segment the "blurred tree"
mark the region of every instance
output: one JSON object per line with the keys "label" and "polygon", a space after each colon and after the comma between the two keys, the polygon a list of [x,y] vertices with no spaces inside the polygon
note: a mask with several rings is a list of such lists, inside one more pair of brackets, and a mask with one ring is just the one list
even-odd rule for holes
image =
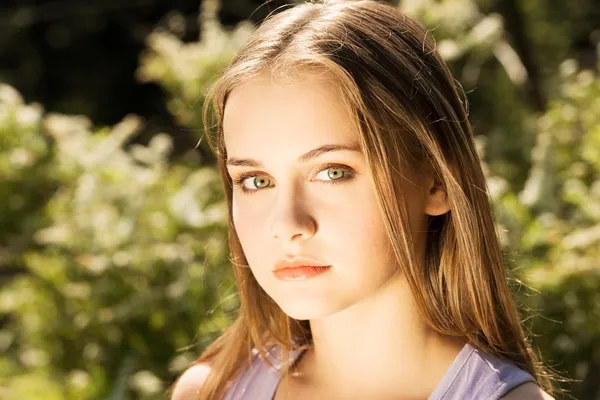
{"label": "blurred tree", "polygon": [[543,316],[562,323],[556,324],[538,317],[533,323],[534,329],[544,335],[536,339],[548,356],[569,371],[570,375],[583,381],[583,385],[575,387],[577,399],[594,399],[600,397],[600,384],[597,379],[600,368],[600,270],[597,261],[600,257],[600,114],[600,79],[595,71],[579,69],[576,60],[567,60],[560,67],[561,91],[550,103],[547,112],[538,119],[538,138],[534,153],[534,164],[525,188],[519,195],[520,203],[528,209],[529,218],[522,221],[518,248],[524,253],[524,262],[532,266],[524,276],[530,284],[539,289],[543,295],[531,298],[533,307],[540,310]]}
{"label": "blurred tree", "polygon": [[[144,50],[146,37],[155,29],[168,30],[182,42],[199,41],[198,12],[201,0],[143,0],[126,2],[115,0],[88,0],[84,2],[71,0],[43,0],[33,2],[29,0],[3,0],[0,5],[0,82],[9,83],[18,90],[26,100],[41,103],[50,112],[87,115],[94,124],[99,126],[115,124],[128,114],[142,115],[147,120],[133,140],[144,145],[157,133],[165,132],[174,138],[172,157],[185,154],[198,138],[192,131],[179,128],[164,105],[162,93],[155,84],[142,84],[135,79],[134,72],[138,65],[139,54]],[[271,1],[263,6],[263,0],[237,0],[224,2],[218,17],[227,26],[233,26],[242,20],[262,21],[271,11],[287,3],[282,0]]]}
{"label": "blurred tree", "polygon": [[[5,194],[0,201],[3,211],[14,207],[19,212],[30,212],[22,223],[25,240],[19,242],[20,232],[12,233],[1,249],[6,259],[12,260],[28,272],[3,283],[0,293],[0,313],[10,316],[0,331],[0,394],[3,399],[44,398],[68,399],[125,398],[157,398],[176,373],[186,367],[197,352],[190,335],[199,334],[198,346],[205,346],[229,321],[228,313],[236,309],[236,297],[231,297],[233,286],[226,263],[227,259],[225,216],[218,174],[212,168],[168,163],[167,158],[172,146],[168,135],[156,135],[147,147],[140,145],[124,146],[140,127],[139,117],[128,117],[111,129],[94,130],[86,117],[71,117],[51,114],[41,118],[39,108],[22,104],[13,90],[2,86],[5,102],[0,105],[5,121],[19,120],[1,131],[4,150],[0,154],[2,170],[10,172],[12,180],[1,180]],[[15,213],[6,212],[1,215],[7,219]],[[48,157],[52,162],[39,166]],[[0,270],[6,274],[7,270],[4,263]],[[39,177],[32,174],[43,170]]]}
{"label": "blurred tree", "polygon": [[[528,178],[522,191],[514,192],[506,179],[487,168],[489,187],[495,202],[499,226],[509,256],[507,260],[512,271],[534,290],[521,290],[519,282],[515,282],[515,290],[524,306],[530,310],[527,314],[528,326],[535,334],[533,342],[541,349],[544,359],[571,378],[582,380],[581,384],[566,385],[577,399],[596,399],[600,393],[596,378],[599,364],[600,326],[597,322],[600,311],[600,270],[598,266],[600,235],[600,119],[595,111],[600,105],[600,79],[595,71],[579,69],[575,60],[567,60],[560,66],[562,83],[559,92],[549,102],[548,111],[536,119],[537,142],[532,153],[533,165],[528,172]],[[484,137],[478,137],[482,150],[486,147]]]}
{"label": "blurred tree", "polygon": [[[27,273],[22,254],[26,250],[35,246],[33,234],[44,225],[44,206],[59,185],[47,172],[51,164],[51,158],[48,141],[40,133],[41,108],[38,104],[24,105],[21,95],[11,87],[0,83],[0,200],[0,260],[0,288],[5,285],[12,279]],[[13,318],[11,314],[0,314],[0,329]]]}

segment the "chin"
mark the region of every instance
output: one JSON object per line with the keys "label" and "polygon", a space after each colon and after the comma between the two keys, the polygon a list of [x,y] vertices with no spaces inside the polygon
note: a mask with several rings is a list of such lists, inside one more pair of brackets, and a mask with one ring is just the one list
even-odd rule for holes
{"label": "chin", "polygon": [[344,308],[335,304],[330,301],[326,302],[321,301],[317,301],[314,299],[309,300],[296,298],[295,300],[288,297],[285,301],[275,301],[286,315],[297,320],[314,320],[324,318],[333,314],[334,314]]}

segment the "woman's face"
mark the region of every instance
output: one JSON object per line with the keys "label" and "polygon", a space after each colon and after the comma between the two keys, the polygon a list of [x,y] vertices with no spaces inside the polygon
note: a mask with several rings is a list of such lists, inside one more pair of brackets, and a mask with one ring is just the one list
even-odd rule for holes
{"label": "woman's face", "polygon": [[[233,90],[226,103],[223,126],[228,159],[228,171],[234,182],[232,208],[233,222],[251,271],[261,286],[288,315],[297,319],[321,318],[342,310],[373,294],[393,276],[397,268],[377,202],[370,172],[357,140],[358,134],[350,116],[326,84],[326,76],[307,76],[286,86],[271,81],[267,74]],[[307,279],[293,280],[278,279],[273,272],[279,260],[294,256],[309,258],[323,265],[332,266],[320,274]],[[426,217],[424,213],[425,191],[405,180],[413,233],[426,229]]]}

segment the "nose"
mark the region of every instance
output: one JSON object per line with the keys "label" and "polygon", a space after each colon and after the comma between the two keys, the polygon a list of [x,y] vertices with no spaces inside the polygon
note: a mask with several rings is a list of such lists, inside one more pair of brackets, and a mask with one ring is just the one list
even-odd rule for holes
{"label": "nose", "polygon": [[315,234],[317,227],[316,221],[308,211],[307,202],[297,191],[289,190],[285,192],[279,191],[276,203],[272,210],[271,223],[271,230],[273,237],[284,242],[291,241],[304,240],[311,237]]}

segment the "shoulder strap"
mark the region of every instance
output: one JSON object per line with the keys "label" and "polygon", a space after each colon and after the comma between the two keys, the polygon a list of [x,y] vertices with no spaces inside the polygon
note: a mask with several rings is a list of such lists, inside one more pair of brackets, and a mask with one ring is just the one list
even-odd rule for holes
{"label": "shoulder strap", "polygon": [[[276,368],[273,368],[261,359],[256,349],[253,349],[251,360],[232,383],[225,393],[224,400],[270,400],[273,396],[279,383],[281,376],[280,367],[280,350],[279,346],[274,346],[266,351],[267,356],[269,360]],[[292,362],[299,355],[301,351],[293,351],[290,358]]]}
{"label": "shoulder strap", "polygon": [[531,374],[519,368],[509,360],[504,360],[489,354],[475,347],[468,342],[458,355],[456,359],[436,389],[428,399],[433,400],[444,400],[465,399],[470,398],[475,399],[498,400],[513,388],[523,383],[535,380]]}

